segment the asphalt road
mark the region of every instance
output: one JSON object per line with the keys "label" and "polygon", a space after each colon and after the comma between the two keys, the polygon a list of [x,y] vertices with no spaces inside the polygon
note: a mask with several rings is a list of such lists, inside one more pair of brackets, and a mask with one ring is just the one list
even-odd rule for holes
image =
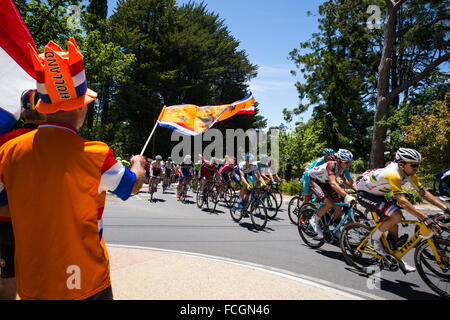
{"label": "asphalt road", "polygon": [[[344,262],[340,249],[337,245],[326,244],[316,251],[303,244],[296,227],[290,222],[287,212],[287,203],[284,203],[276,219],[269,221],[264,231],[254,231],[250,218],[244,218],[239,224],[232,221],[228,209],[220,205],[214,214],[197,208],[194,197],[188,199],[193,203],[183,204],[177,200],[173,188],[163,195],[159,188],[156,202],[149,202],[149,195],[143,192],[124,202],[113,196],[108,195],[104,216],[104,234],[106,242],[110,244],[166,249],[210,255],[262,265],[325,284],[368,299],[387,299],[391,300],[414,299],[440,299],[422,281],[417,272],[405,275],[400,271],[396,272],[382,271],[380,280],[374,284],[366,276],[358,273]],[[407,261],[413,266],[413,250],[407,255]]]}

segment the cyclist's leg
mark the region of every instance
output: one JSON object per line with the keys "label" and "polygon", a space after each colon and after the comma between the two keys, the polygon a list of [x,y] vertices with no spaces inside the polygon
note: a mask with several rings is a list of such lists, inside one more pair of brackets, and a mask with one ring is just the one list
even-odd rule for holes
{"label": "cyclist's leg", "polygon": [[376,212],[380,218],[382,222],[379,228],[375,232],[372,236],[373,239],[379,241],[380,237],[384,232],[389,230],[389,233],[395,238],[393,239],[398,239],[398,223],[402,220],[402,215],[399,207],[389,202],[382,196],[373,195],[369,193],[362,191],[358,191],[357,195],[357,199],[358,203],[365,208],[372,212]]}

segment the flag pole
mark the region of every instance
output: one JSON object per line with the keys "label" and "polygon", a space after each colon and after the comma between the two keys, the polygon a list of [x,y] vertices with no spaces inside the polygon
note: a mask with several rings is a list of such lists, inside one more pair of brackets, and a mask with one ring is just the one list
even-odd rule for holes
{"label": "flag pole", "polygon": [[148,138],[148,139],[140,154],[142,156],[144,153],[154,133],[158,125],[158,123],[157,121],[149,137]]}
{"label": "flag pole", "polygon": [[158,125],[158,120],[161,119],[161,115],[163,115],[164,111],[166,107],[167,106],[164,106],[153,129],[147,140],[145,145],[144,146],[140,154],[142,157],[151,139],[155,132]]}

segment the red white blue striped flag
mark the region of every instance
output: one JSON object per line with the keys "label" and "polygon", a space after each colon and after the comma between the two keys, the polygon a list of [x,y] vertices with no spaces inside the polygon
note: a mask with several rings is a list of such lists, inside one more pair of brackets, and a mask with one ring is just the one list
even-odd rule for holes
{"label": "red white blue striped flag", "polygon": [[0,13],[0,115],[0,134],[7,132],[12,128],[20,117],[20,98],[23,91],[36,88],[36,78],[29,52],[28,43],[35,47],[34,41],[21,16],[14,4],[12,0],[1,0]]}

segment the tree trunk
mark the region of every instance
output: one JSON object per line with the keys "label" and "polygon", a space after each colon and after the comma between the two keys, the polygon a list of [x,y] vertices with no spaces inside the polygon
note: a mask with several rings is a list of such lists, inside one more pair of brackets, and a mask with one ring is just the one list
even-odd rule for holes
{"label": "tree trunk", "polygon": [[379,74],[377,88],[377,105],[374,120],[374,129],[371,152],[370,159],[370,168],[379,168],[384,166],[384,162],[385,142],[387,130],[387,126],[377,124],[382,120],[386,120],[386,116],[388,115],[388,107],[390,102],[389,97],[389,89],[391,65],[391,59],[395,41],[396,19],[395,20],[396,11],[390,1],[387,1],[387,14],[384,33],[384,41],[382,55],[379,67]]}

